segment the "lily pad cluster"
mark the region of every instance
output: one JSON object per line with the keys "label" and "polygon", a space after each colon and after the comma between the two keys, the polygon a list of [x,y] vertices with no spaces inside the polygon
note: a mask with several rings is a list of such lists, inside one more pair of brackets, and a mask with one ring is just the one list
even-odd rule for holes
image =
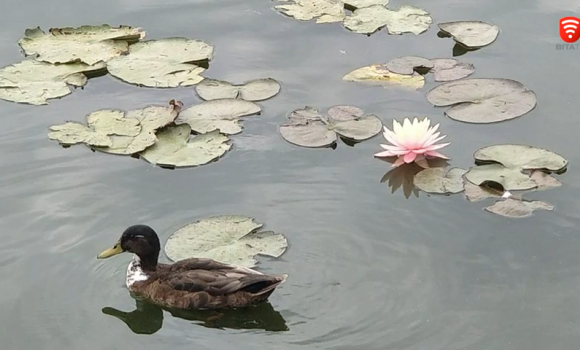
{"label": "lily pad cluster", "polygon": [[[218,159],[231,149],[231,141],[227,135],[239,133],[242,129],[239,119],[244,116],[261,113],[261,107],[253,102],[236,99],[221,99],[202,102],[182,111],[182,102],[172,100],[166,107],[155,105],[127,112],[119,110],[106,109],[93,112],[87,116],[87,123],[68,122],[50,127],[49,138],[57,141],[64,146],[84,144],[94,150],[119,155],[137,155],[148,162],[162,167],[173,168],[197,166],[206,164]],[[193,131],[196,135],[192,136]]]}
{"label": "lily pad cluster", "polygon": [[318,23],[329,23],[342,22],[343,26],[352,32],[369,35],[385,27],[389,34],[396,34],[411,33],[418,35],[428,30],[433,21],[428,12],[414,6],[402,5],[395,9],[391,9],[387,7],[390,0],[277,0],[284,3],[274,6],[277,10],[286,15],[302,21],[314,20]]}
{"label": "lily pad cluster", "polygon": [[275,96],[280,92],[281,88],[280,84],[275,80],[271,78],[264,79],[257,79],[245,82],[242,84],[237,85],[224,81],[212,79],[206,79],[196,86],[196,92],[201,99],[205,100],[211,100],[227,98],[239,98],[248,101],[261,101],[266,100]]}
{"label": "lily pad cluster", "polygon": [[314,107],[306,106],[305,108],[296,110],[290,113],[288,117],[289,122],[280,126],[279,131],[280,135],[288,142],[298,146],[313,148],[330,147],[336,144],[338,136],[349,141],[359,142],[371,138],[381,132],[383,124],[381,120],[375,115],[365,115],[363,110],[357,107],[351,106],[336,106],[329,109],[326,115],[322,114]]}
{"label": "lily pad cluster", "polygon": [[18,41],[24,55],[31,57],[18,63],[0,68],[0,98],[8,101],[38,105],[47,104],[48,100],[65,96],[71,93],[73,88],[85,86],[89,77],[104,75],[107,71],[120,80],[140,86],[155,87],[174,87],[195,85],[204,79],[200,74],[206,69],[202,66],[212,59],[213,47],[204,41],[181,38],[171,38],[156,40],[142,41],[146,34],[142,29],[128,26],[112,27],[108,25],[99,26],[83,26],[76,28],[52,28],[47,33],[39,28],[27,29],[23,38]]}
{"label": "lily pad cluster", "polygon": [[268,231],[259,231],[264,226],[250,217],[235,215],[222,215],[205,218],[186,225],[178,229],[169,236],[164,249],[166,255],[170,260],[175,261],[190,258],[210,258],[224,263],[228,263],[251,268],[257,265],[256,255],[263,255],[278,258],[286,251],[288,244],[285,235]]}
{"label": "lily pad cluster", "polygon": [[[553,210],[553,205],[539,201],[530,201],[522,198],[523,191],[535,191],[552,189],[561,186],[561,182],[551,174],[564,172],[568,163],[566,159],[555,153],[544,149],[531,146],[510,144],[503,144],[485,147],[476,151],[474,155],[476,165],[468,169],[452,168],[429,168],[421,171],[414,175],[413,184],[419,189],[427,193],[436,194],[453,194],[465,191],[465,197],[472,202],[480,201],[489,198],[498,199],[494,204],[485,208],[489,212],[508,217],[523,217],[528,216],[536,209]],[[516,195],[511,193],[519,191]]]}

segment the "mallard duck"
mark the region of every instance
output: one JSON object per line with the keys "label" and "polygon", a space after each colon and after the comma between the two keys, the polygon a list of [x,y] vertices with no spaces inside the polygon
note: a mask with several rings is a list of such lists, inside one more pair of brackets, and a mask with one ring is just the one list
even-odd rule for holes
{"label": "mallard duck", "polygon": [[267,300],[276,288],[286,280],[287,275],[269,275],[244,267],[227,264],[204,258],[192,258],[178,261],[173,264],[164,264],[157,262],[160,251],[160,242],[157,234],[151,227],[144,225],[134,225],[126,229],[117,243],[112,247],[100,253],[96,258],[103,259],[125,252],[129,252],[134,254],[133,258],[128,267],[126,277],[127,288],[136,295],[142,297],[162,306],[181,309],[214,309],[246,307]]}

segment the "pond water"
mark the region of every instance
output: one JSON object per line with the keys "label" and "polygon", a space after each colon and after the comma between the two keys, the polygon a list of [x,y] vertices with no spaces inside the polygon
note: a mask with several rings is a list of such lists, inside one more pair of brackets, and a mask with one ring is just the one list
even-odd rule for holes
{"label": "pond water", "polygon": [[[426,86],[417,92],[364,86],[340,81],[343,75],[356,68],[406,55],[450,58],[454,41],[437,37],[435,24],[424,35],[389,36],[383,31],[368,37],[348,32],[338,24],[320,25],[295,21],[278,14],[269,0],[122,0],[78,1],[3,0],[0,6],[0,64],[4,66],[22,59],[17,44],[25,29],[107,23],[143,26],[150,39],[179,36],[208,40],[215,46],[215,57],[204,76],[236,82],[272,76],[284,85],[280,96],[265,102],[263,116],[246,119],[244,133],[234,136],[235,148],[217,163],[198,168],[173,171],[153,167],[143,161],[91,152],[80,146],[64,149],[47,139],[47,127],[69,120],[83,121],[86,114],[101,108],[133,109],[175,98],[189,105],[198,101],[192,88],[161,90],[133,87],[108,76],[97,78],[71,95],[41,107],[0,102],[0,337],[3,349],[287,349],[570,349],[580,342],[580,235],[578,231],[580,178],[575,166],[580,160],[576,138],[580,126],[578,92],[580,51],[559,51],[558,18],[579,13],[580,6],[573,0],[498,1],[415,0],[409,4],[429,10],[436,22],[477,19],[497,24],[502,30],[496,43],[460,58],[476,65],[475,77],[516,79],[538,95],[538,108],[520,118],[499,124],[475,125],[452,121],[425,101],[424,93],[436,85],[430,77]],[[502,143],[521,143],[547,148],[567,157],[571,164],[560,188],[529,195],[554,204],[556,209],[514,221],[482,211],[484,204],[467,202],[462,196],[408,196],[380,181],[391,166],[374,158],[381,136],[351,147],[339,142],[337,150],[294,147],[281,139],[275,130],[291,110],[309,105],[325,108],[339,104],[354,104],[390,123],[390,119],[423,114],[438,122],[451,143],[445,150],[453,165],[466,168],[473,163],[472,152],[483,146]],[[231,213],[251,216],[289,237],[290,249],[278,260],[261,259],[261,271],[290,274],[289,280],[272,295],[270,302],[257,308],[220,315],[209,313],[171,314],[133,300],[123,284],[129,254],[98,262],[95,255],[112,244],[129,224],[151,224],[163,240],[178,226],[205,216]]]}

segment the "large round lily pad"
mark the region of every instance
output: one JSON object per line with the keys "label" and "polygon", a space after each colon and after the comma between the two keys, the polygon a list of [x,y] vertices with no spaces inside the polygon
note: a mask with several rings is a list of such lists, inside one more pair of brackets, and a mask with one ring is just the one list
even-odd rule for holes
{"label": "large round lily pad", "polygon": [[88,78],[84,73],[91,73],[95,74],[106,73],[106,65],[103,63],[98,63],[90,66],[82,63],[76,63],[56,65],[29,59],[0,69],[0,98],[6,100],[21,103],[25,103],[35,105],[40,105],[47,104],[47,100],[66,96],[72,92],[71,87],[81,87],[87,84]]}
{"label": "large round lily pad", "polygon": [[173,261],[177,261],[189,258],[209,258],[222,262],[250,268],[257,264],[255,257],[260,254],[276,258],[282,255],[287,248],[288,244],[284,235],[268,231],[257,231],[263,226],[250,217],[231,215],[208,217],[181,227],[169,236],[164,248],[166,256]]}
{"label": "large round lily pad", "polygon": [[536,210],[548,210],[550,211],[554,209],[553,205],[540,201],[528,201],[510,198],[498,201],[491,206],[485,208],[485,210],[495,214],[511,218],[521,218],[529,216]]}
{"label": "large round lily pad", "polygon": [[390,85],[399,86],[412,89],[418,89],[424,86],[425,82],[425,78],[420,74],[414,72],[410,75],[393,73],[386,68],[386,65],[376,64],[364,67],[355,70],[345,75],[342,79],[346,81],[358,82],[373,85],[389,86]]}
{"label": "large round lily pad", "polygon": [[510,144],[503,144],[484,147],[477,150],[474,154],[474,158],[479,162],[490,162],[502,164],[506,167],[526,170],[543,169],[551,171],[558,171],[562,170],[567,166],[568,162],[565,158],[551,151],[536,147],[524,145]]}
{"label": "large round lily pad", "polygon": [[531,111],[536,106],[536,96],[534,92],[528,89],[522,84],[516,81],[508,79],[467,79],[441,84],[427,93],[427,100],[435,106],[453,106],[444,113],[452,119],[470,123],[493,123],[517,118]]}
{"label": "large round lily pad", "polygon": [[157,132],[157,140],[154,145],[141,152],[140,156],[149,163],[164,167],[177,168],[199,166],[209,163],[218,159],[231,149],[231,145],[227,136],[215,131],[193,137],[190,136],[191,128],[187,125],[180,125],[178,126],[169,126]]}
{"label": "large round lily pad", "polygon": [[129,54],[121,57],[115,58],[107,62],[109,72],[114,76],[126,82],[140,86],[164,88],[195,85],[204,79],[200,74],[206,69],[194,64],[204,61],[211,60],[213,53],[213,46],[201,40],[192,40],[184,38],[168,38],[166,39],[146,41],[135,43],[129,47]]}
{"label": "large round lily pad", "polygon": [[206,79],[197,85],[195,89],[198,95],[205,100],[211,100],[229,98],[240,98],[247,101],[259,101],[266,100],[275,96],[278,94],[281,88],[280,84],[275,80],[271,78],[265,79],[258,79],[245,82],[239,85],[234,85],[228,82],[224,81],[210,79]]}
{"label": "large round lily pad", "polygon": [[416,7],[405,5],[400,6],[398,9],[394,10],[389,9],[382,5],[374,5],[357,9],[349,16],[345,18],[343,23],[344,27],[356,33],[367,34],[371,34],[383,27],[386,26],[389,34],[394,34],[411,33],[418,35],[426,31],[432,22],[432,19],[428,12]]}
{"label": "large round lily pad", "polygon": [[26,55],[37,55],[37,60],[53,63],[61,63],[80,62],[92,65],[101,62],[105,62],[128,52],[130,42],[136,42],[145,36],[145,32],[140,29],[127,26],[122,26],[115,28],[107,25],[99,26],[82,26],[78,28],[51,28],[48,35],[38,27],[25,30],[25,37],[19,40],[19,44]]}
{"label": "large round lily pad", "polygon": [[499,28],[495,25],[480,21],[456,21],[452,22],[438,23],[439,29],[445,33],[453,37],[454,40],[465,47],[470,48],[478,48],[486,46],[494,42],[499,34]]}
{"label": "large round lily pad", "polygon": [[335,0],[278,0],[286,3],[284,4],[276,5],[275,8],[283,14],[302,21],[309,21],[316,18],[316,23],[323,23],[342,22],[345,16],[344,5],[343,1]]}
{"label": "large round lily pad", "polygon": [[463,176],[466,172],[466,169],[456,168],[447,169],[443,168],[428,168],[421,171],[414,176],[413,182],[416,187],[425,192],[439,194],[449,194],[458,193],[463,191]]}
{"label": "large round lily pad", "polygon": [[370,138],[378,134],[382,129],[382,123],[380,119],[373,115],[361,115],[361,110],[353,106],[337,106],[329,110],[329,116],[325,116],[319,113],[317,109],[312,107],[307,106],[303,109],[295,110],[288,117],[290,123],[279,126],[279,131],[282,137],[288,142],[299,146],[312,148],[327,147],[335,143],[337,139],[337,134],[346,139],[356,141],[362,141]]}
{"label": "large round lily pad", "polygon": [[261,107],[254,102],[231,98],[206,101],[188,108],[182,111],[176,120],[176,124],[189,124],[194,131],[200,133],[206,133],[214,130],[218,130],[222,133],[230,135],[239,133],[243,130],[240,122],[240,118],[247,116],[258,114],[261,112]]}

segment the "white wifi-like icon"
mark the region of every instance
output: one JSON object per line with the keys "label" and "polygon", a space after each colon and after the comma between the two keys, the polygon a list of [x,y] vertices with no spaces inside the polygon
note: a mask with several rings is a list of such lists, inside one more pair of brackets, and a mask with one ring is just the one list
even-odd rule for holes
{"label": "white wifi-like icon", "polygon": [[577,20],[572,19],[562,20],[561,25],[562,25],[564,29],[566,34],[568,34],[568,38],[572,38],[578,28],[578,26],[580,22]]}

